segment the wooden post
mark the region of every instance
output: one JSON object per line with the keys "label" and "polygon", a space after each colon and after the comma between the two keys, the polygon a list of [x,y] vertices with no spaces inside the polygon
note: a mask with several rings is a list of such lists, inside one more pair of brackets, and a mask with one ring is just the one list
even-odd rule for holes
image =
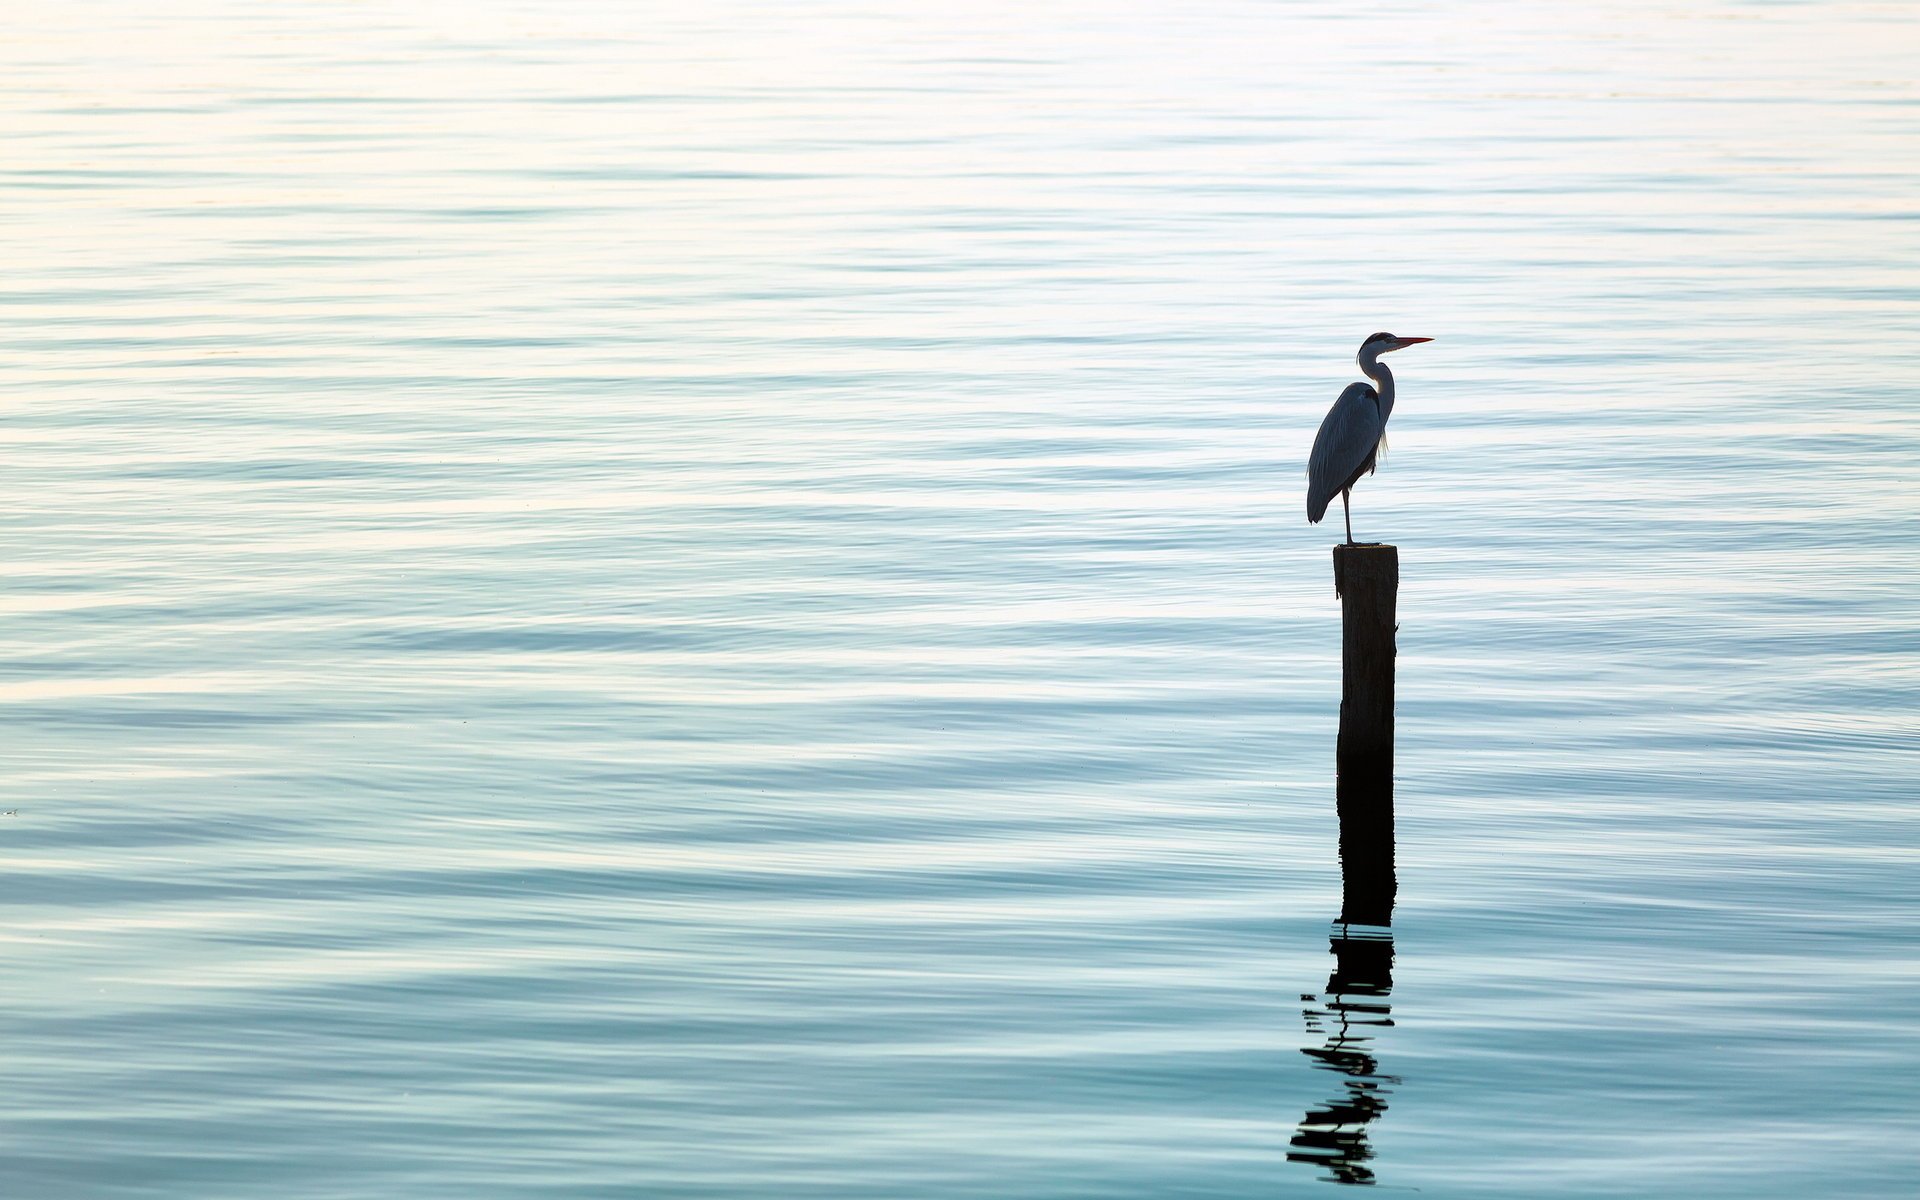
{"label": "wooden post", "polygon": [[1390,928],[1396,894],[1393,805],[1394,672],[1398,559],[1395,546],[1339,545],[1333,550],[1336,590],[1343,602],[1343,681],[1337,753],[1337,803],[1343,892],[1341,911],[1330,943],[1336,964],[1317,1007],[1305,1010],[1309,1029],[1327,1035],[1324,1045],[1303,1048],[1317,1064],[1346,1076],[1342,1096],[1304,1114],[1286,1158],[1326,1169],[1325,1180],[1346,1184],[1373,1184],[1369,1127],[1385,1111],[1394,1077],[1381,1073],[1373,1049],[1376,1030],[1392,1025],[1390,1006],[1394,944]]}
{"label": "wooden post", "polygon": [[1336,588],[1343,602],[1343,684],[1337,752],[1337,792],[1343,883],[1342,923],[1389,926],[1395,896],[1393,790],[1395,641],[1398,558],[1396,546],[1376,545],[1338,545],[1333,550]]}

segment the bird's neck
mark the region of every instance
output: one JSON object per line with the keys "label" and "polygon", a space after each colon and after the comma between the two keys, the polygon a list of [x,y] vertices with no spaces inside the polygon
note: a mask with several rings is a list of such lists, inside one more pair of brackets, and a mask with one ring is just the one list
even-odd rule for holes
{"label": "bird's neck", "polygon": [[1395,386],[1392,374],[1387,367],[1376,359],[1361,359],[1360,365],[1363,372],[1377,384],[1379,416],[1383,426],[1391,412],[1395,397]]}

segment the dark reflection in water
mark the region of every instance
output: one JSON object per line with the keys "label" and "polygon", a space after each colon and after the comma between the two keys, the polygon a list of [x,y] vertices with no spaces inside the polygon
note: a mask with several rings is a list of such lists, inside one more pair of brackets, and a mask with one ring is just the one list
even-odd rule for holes
{"label": "dark reflection in water", "polygon": [[1342,770],[1339,792],[1343,902],[1330,944],[1336,962],[1322,996],[1304,995],[1306,1026],[1316,1041],[1302,1048],[1317,1068],[1342,1075],[1342,1094],[1305,1113],[1291,1141],[1288,1159],[1325,1168],[1327,1181],[1348,1184],[1372,1184],[1375,1177],[1367,1162],[1375,1156],[1368,1139],[1369,1125],[1387,1110],[1386,1098],[1399,1078],[1383,1073],[1373,1051],[1377,1031],[1392,1025],[1390,1005],[1394,946],[1390,927],[1395,895],[1391,775],[1388,770]]}

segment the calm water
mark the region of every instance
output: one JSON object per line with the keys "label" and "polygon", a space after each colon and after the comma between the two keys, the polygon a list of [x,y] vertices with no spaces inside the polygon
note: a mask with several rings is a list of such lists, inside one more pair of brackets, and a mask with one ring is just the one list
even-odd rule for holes
{"label": "calm water", "polygon": [[[652,1200],[1106,1200],[1330,1195],[1340,1174],[1435,1197],[1909,1197],[1917,1187],[1920,616],[1920,22],[1906,3],[1288,4],[273,3],[14,0],[0,57],[6,463],[4,934],[0,1164],[20,1200],[625,1197]],[[1324,527],[1303,524],[1301,470],[1313,430],[1373,329],[1439,339],[1396,356],[1402,390],[1388,466],[1356,493],[1356,534],[1402,545],[1398,882],[1390,993],[1376,961],[1330,983],[1338,630]],[[1341,1105],[1364,1115],[1331,1165],[1289,1161]]]}

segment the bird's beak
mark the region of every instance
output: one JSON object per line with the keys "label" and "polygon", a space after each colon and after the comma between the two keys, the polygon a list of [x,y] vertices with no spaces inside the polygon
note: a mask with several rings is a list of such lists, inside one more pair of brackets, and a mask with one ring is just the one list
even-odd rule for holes
{"label": "bird's beak", "polygon": [[1402,337],[1396,339],[1395,350],[1416,344],[1429,342],[1435,339],[1425,337]]}

